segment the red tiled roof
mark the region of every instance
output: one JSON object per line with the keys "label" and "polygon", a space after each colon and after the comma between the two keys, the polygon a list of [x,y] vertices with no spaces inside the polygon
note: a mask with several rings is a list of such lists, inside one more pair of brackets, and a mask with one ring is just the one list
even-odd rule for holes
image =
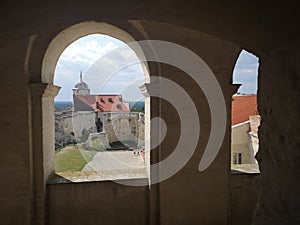
{"label": "red tiled roof", "polygon": [[88,95],[86,96],[77,95],[73,96],[75,97],[88,106],[92,109],[99,112],[129,112],[129,110],[127,106],[123,101],[122,103],[122,96],[120,95]]}
{"label": "red tiled roof", "polygon": [[257,107],[257,96],[255,95],[234,95],[232,98],[232,126],[235,125],[248,121],[250,115],[256,115],[258,114]]}

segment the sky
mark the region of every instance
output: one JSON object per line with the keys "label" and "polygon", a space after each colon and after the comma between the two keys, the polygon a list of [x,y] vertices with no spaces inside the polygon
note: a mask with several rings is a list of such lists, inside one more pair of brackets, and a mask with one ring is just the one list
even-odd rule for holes
{"label": "sky", "polygon": [[[122,94],[124,101],[138,101],[144,99],[139,89],[144,82],[144,73],[141,65],[133,50],[129,48],[126,44],[117,39],[105,35],[93,34],[79,39],[68,46],[61,55],[58,61],[55,72],[54,83],[62,88],[54,101],[72,101],[72,89],[79,80],[81,70],[83,74],[83,81],[88,84],[92,94]],[[258,59],[253,55],[245,51],[242,51],[237,61],[233,75],[233,83],[242,85],[237,92],[241,93],[250,94],[255,94],[257,89],[257,77]]]}
{"label": "sky", "polygon": [[133,50],[129,48],[126,44],[114,38],[105,35],[93,34],[79,39],[68,46],[61,55],[56,66],[54,80],[54,84],[61,87],[60,93],[56,96],[55,101],[72,101],[72,89],[80,80],[80,70],[83,74],[83,81],[86,82],[91,90],[91,94],[122,94],[125,101],[134,101],[143,100],[143,96],[140,91],[139,87],[144,83],[144,73],[141,65],[138,61],[138,59]]}
{"label": "sky", "polygon": [[258,67],[259,63],[258,62],[258,58],[254,55],[244,50],[240,53],[233,72],[233,84],[242,84],[238,90],[238,93],[247,94],[256,94],[257,92],[257,83]]}

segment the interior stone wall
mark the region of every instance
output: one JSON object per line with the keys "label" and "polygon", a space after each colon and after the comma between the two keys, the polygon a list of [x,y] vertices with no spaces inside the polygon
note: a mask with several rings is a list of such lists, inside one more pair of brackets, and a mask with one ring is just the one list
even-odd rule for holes
{"label": "interior stone wall", "polygon": [[[159,210],[159,224],[163,225],[174,224],[206,224],[217,225],[228,224],[230,205],[230,134],[231,127],[229,122],[227,125],[227,129],[222,146],[216,158],[208,169],[200,173],[198,167],[206,145],[209,136],[211,123],[210,113],[208,104],[204,94],[195,82],[184,72],[172,66],[164,64],[160,64],[160,76],[172,80],[181,86],[189,95],[193,100],[198,111],[201,127],[199,142],[192,157],[184,167],[172,177],[158,185],[159,189],[156,194],[159,198],[159,202],[156,206]],[[168,24],[143,22],[142,24],[145,31],[150,39],[168,41],[179,44],[191,50],[201,57],[213,72],[219,82],[223,92],[228,112],[227,117],[230,122],[231,96],[236,90],[234,86],[230,85],[231,74],[240,50],[238,46],[226,41],[188,29]],[[158,159],[162,160],[168,157],[176,147],[180,134],[181,125],[179,116],[174,106],[165,101],[160,101],[160,112],[156,115],[163,118],[167,126],[167,132],[166,137],[160,146],[159,153]],[[151,134],[156,134],[157,130],[151,130]],[[192,71],[197,73],[201,75],[201,71]],[[176,107],[180,107],[180,101]]]}
{"label": "interior stone wall", "polygon": [[[60,183],[50,194],[56,202],[45,203],[46,192],[43,159],[43,131],[42,92],[31,91],[35,84],[43,86],[41,76],[43,58],[51,40],[64,29],[77,23],[88,21],[100,21],[113,24],[133,35],[137,40],[155,38],[177,42],[189,48],[205,58],[216,74],[225,94],[227,106],[230,110],[231,95],[230,78],[234,63],[232,52],[236,47],[227,43],[233,43],[259,56],[261,64],[260,68],[258,101],[262,122],[259,133],[261,142],[261,147],[257,158],[260,164],[261,175],[258,184],[258,200],[253,225],[299,224],[299,164],[299,46],[293,45],[299,38],[299,2],[273,2],[256,0],[252,2],[219,0],[205,1],[126,1],[117,0],[107,1],[90,0],[84,1],[54,0],[52,1],[1,1],[0,66],[1,77],[0,88],[0,123],[1,127],[0,188],[0,223],[9,225],[46,224],[46,214],[48,210],[50,223],[64,221],[64,210],[75,219],[95,222],[96,217],[100,222],[108,211],[107,217],[118,217],[113,219],[130,224],[128,217],[137,216],[139,224],[175,224],[228,224],[229,169],[230,161],[230,134],[228,130],[220,153],[212,166],[204,173],[199,173],[197,168],[207,139],[207,135],[202,136],[196,153],[182,171],[171,179],[159,185],[153,185],[150,190],[148,215],[142,209],[136,214],[131,210],[119,210],[113,207],[123,207],[133,195],[127,195],[119,185],[115,190],[108,185],[105,195],[107,211],[98,211],[102,188],[92,185],[86,189],[74,184],[68,184],[69,188],[63,191]],[[209,115],[207,107],[202,107],[205,100],[194,87],[191,82],[184,79],[181,72],[175,73],[169,68],[165,68],[180,84],[188,86],[191,94],[198,104],[200,114]],[[168,105],[164,103],[162,110],[169,123],[172,137],[178,127],[176,115],[169,115]],[[159,150],[165,150],[151,153],[154,161],[169,154],[171,145],[175,144],[176,140],[169,140]],[[158,113],[159,101],[151,99],[151,112]],[[191,30],[208,34],[205,42]],[[209,119],[205,118],[203,128],[208,128]],[[78,209],[84,209],[85,214],[76,215]],[[141,200],[129,206],[144,205]],[[272,51],[287,44],[292,46]],[[174,29],[169,29],[167,24],[175,25]],[[52,109],[52,102],[48,100],[50,105],[47,109]],[[65,201],[59,202],[61,196],[65,197]],[[108,199],[124,199],[114,202]],[[54,211],[57,205],[60,211]],[[140,219],[147,216],[147,221]],[[180,31],[179,27],[187,28]],[[155,25],[150,22],[160,23]]]}
{"label": "interior stone wall", "polygon": [[72,184],[52,184],[48,185],[48,225],[64,225],[68,224],[77,225],[92,225],[97,224],[114,225],[121,224],[140,225],[147,224],[149,219],[148,216],[149,208],[148,187],[135,187],[125,186],[109,181],[103,181],[99,182],[91,182]]}
{"label": "interior stone wall", "polygon": [[[28,77],[24,73],[24,60],[27,47],[26,42],[28,41],[27,37],[17,35],[10,38],[12,42],[4,41],[1,34],[0,49],[0,58],[1,64],[0,69],[1,77],[0,88],[1,92],[0,97],[0,125],[1,129],[0,142],[1,147],[0,168],[0,184],[1,188],[0,197],[0,224],[20,224],[29,225],[32,217],[32,207],[33,185],[31,177],[32,161],[32,147],[30,127],[30,120],[32,113],[28,107],[31,101],[28,95]],[[17,48],[19,53],[15,54]],[[10,32],[5,35],[12,35]]]}
{"label": "interior stone wall", "polygon": [[[198,110],[202,123],[200,140],[194,155],[185,167],[172,178],[158,185],[153,185],[148,196],[146,189],[141,189],[141,196],[145,197],[146,205],[149,197],[150,204],[148,214],[145,215],[143,210],[134,211],[134,208],[121,210],[118,219],[136,217],[146,219],[142,224],[160,224],[164,225],[171,224],[227,224],[229,205],[230,131],[230,124],[229,124],[222,147],[215,161],[206,171],[199,173],[198,168],[201,157],[204,151],[209,134],[210,126],[210,114],[208,105],[200,88],[190,79],[185,79],[187,74],[166,65],[161,65],[161,75],[174,81],[186,89],[188,93],[194,101]],[[88,223],[93,223],[94,219],[108,221],[114,214],[107,214],[103,211],[98,211],[98,201],[101,202],[102,182],[88,187],[88,192],[77,183],[68,184],[69,189],[67,190],[57,184],[57,188],[47,196],[45,191],[49,190],[50,186],[45,187],[45,180],[52,170],[50,161],[45,162],[47,166],[43,172],[44,161],[42,151],[51,152],[55,147],[51,145],[43,147],[43,143],[51,143],[51,136],[43,135],[49,133],[51,128],[47,127],[47,121],[41,122],[44,118],[39,114],[42,104],[36,97],[36,103],[32,106],[34,111],[35,124],[34,134],[31,138],[35,139],[35,164],[35,173],[31,173],[29,165],[21,169],[27,176],[21,177],[30,181],[30,176],[34,176],[35,185],[28,184],[24,186],[26,193],[26,201],[20,205],[13,194],[22,192],[11,192],[11,200],[15,204],[11,206],[10,211],[26,204],[28,212],[20,209],[20,219],[13,224],[22,224],[21,219],[30,224],[32,218],[26,218],[32,216],[37,224],[43,224],[47,218],[55,225],[65,221],[65,214],[71,216],[74,221],[80,221],[84,220]],[[146,32],[149,38],[169,41],[183,45],[198,54],[214,72],[223,90],[228,111],[229,113],[231,106],[231,96],[234,92],[230,83],[231,73],[240,50],[238,46],[224,40],[195,31],[162,23],[144,23],[142,32]],[[163,159],[171,153],[175,146],[180,129],[180,124],[176,112],[167,102],[155,102],[151,103],[151,115],[163,116],[168,126],[168,137],[162,144],[158,150],[158,157],[151,157],[152,163]],[[116,202],[108,200],[114,198],[113,192],[106,192],[107,202],[104,207],[114,210],[117,204],[125,204],[126,201]],[[114,188],[120,196],[133,193],[135,188],[118,185]],[[23,157],[20,161],[24,160],[30,153],[30,149],[24,141],[21,146]],[[51,98],[47,98],[43,103],[48,105],[47,109],[42,116],[47,116],[53,109]],[[20,110],[28,109],[28,102],[19,103]],[[65,197],[61,199],[60,205],[56,209],[57,199],[60,195]],[[23,129],[21,134],[30,139],[28,131]],[[32,197],[30,190],[32,186],[37,188],[34,192],[36,196]],[[75,216],[79,210],[86,213],[80,214],[80,219]],[[123,224],[131,224],[130,220],[123,219]],[[46,196],[49,202],[49,206],[44,204]],[[20,187],[23,183],[11,183]],[[53,32],[57,27],[47,29]],[[31,128],[31,120],[29,124],[24,127]],[[36,80],[33,72],[31,80]],[[152,139],[156,133],[152,130]],[[27,83],[23,80],[22,88]],[[22,43],[28,43],[26,38]],[[46,218],[47,212],[51,216]],[[15,79],[19,76],[12,75]],[[23,116],[28,119],[28,114]],[[38,55],[43,53],[41,49]],[[87,199],[85,193],[89,193]],[[126,206],[122,205],[118,206],[122,208]],[[228,120],[231,116],[227,114]],[[54,124],[54,114],[52,119]],[[34,210],[29,207],[33,206]],[[42,36],[40,40],[44,40]]]}
{"label": "interior stone wall", "polygon": [[250,225],[252,221],[253,213],[255,209],[257,198],[256,182],[258,174],[242,173],[234,173],[236,174],[231,174],[230,179],[230,197],[230,218],[228,224],[233,225]]}
{"label": "interior stone wall", "polygon": [[300,183],[300,144],[299,140],[300,128],[300,119],[299,121],[300,110],[300,44],[285,47],[273,51],[260,57],[259,76],[259,88],[258,99],[259,113],[261,116],[261,123],[259,131],[259,137],[260,145],[257,157],[259,164],[261,173],[259,177],[258,188],[258,201],[254,218],[253,225],[271,225],[288,224],[295,225],[300,223],[300,193],[299,189]]}

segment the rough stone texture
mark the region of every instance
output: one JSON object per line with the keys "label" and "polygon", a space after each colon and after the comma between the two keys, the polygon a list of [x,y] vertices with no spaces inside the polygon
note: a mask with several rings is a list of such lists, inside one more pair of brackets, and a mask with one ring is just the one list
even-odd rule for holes
{"label": "rough stone texture", "polygon": [[[78,142],[82,142],[87,140],[89,134],[97,132],[95,120],[96,115],[103,123],[103,130],[100,132],[106,133],[107,137],[104,138],[110,143],[121,141],[129,141],[135,143],[138,147],[142,147],[144,144],[144,114],[136,112],[98,112],[97,114],[93,111],[81,111],[73,112],[71,108],[66,110],[57,110],[55,113],[55,121],[56,141],[60,143],[62,141],[66,141],[72,144],[74,137]],[[72,136],[67,134],[64,133],[72,134]]]}
{"label": "rough stone texture", "polygon": [[[0,173],[1,178],[0,181],[1,190],[0,197],[0,224],[24,224],[29,225],[32,217],[32,206],[31,202],[33,198],[32,189],[31,171],[32,149],[30,138],[30,122],[31,112],[27,105],[31,104],[28,95],[28,86],[27,81],[28,77],[24,76],[23,65],[26,49],[26,37],[18,35],[11,38],[11,42],[3,41],[3,36],[1,33],[0,50],[1,65],[0,68],[1,77],[0,88],[1,92],[0,97],[0,125],[1,129],[0,144],[1,142]],[[12,54],[10,53],[19,48],[19,54]]]}
{"label": "rough stone texture", "polygon": [[49,211],[48,215],[49,221],[49,225],[64,225],[68,224],[77,225],[86,225],[103,224],[107,225],[126,224],[136,225],[147,224],[148,216],[148,199],[147,195],[148,191],[148,187],[134,187],[125,186],[109,181],[102,181],[100,182],[92,182],[72,184],[53,184],[48,186],[48,194],[49,198],[48,205]]}
{"label": "rough stone texture", "polygon": [[300,122],[299,118],[300,112],[300,45],[293,45],[288,47],[279,49],[263,56],[260,60],[259,79],[259,92],[258,99],[259,111],[262,121],[259,132],[260,147],[257,157],[260,167],[261,174],[259,178],[258,187],[258,202],[254,218],[253,225],[273,225],[288,224],[295,225],[300,223],[300,184],[300,141],[299,137],[300,129]]}
{"label": "rough stone texture", "polygon": [[249,146],[250,152],[252,152],[253,159],[253,163],[258,164],[257,160],[255,159],[255,155],[257,154],[259,147],[258,131],[260,123],[260,119],[261,120],[259,115],[253,115],[255,116],[250,116],[250,140]]}
{"label": "rough stone texture", "polygon": [[95,151],[96,149],[99,150],[105,150],[110,148],[108,137],[109,136],[105,133],[90,133],[86,142],[85,143],[85,147],[88,149],[93,149],[92,141],[96,139],[100,139],[101,145],[96,147]]}
{"label": "rough stone texture", "polygon": [[238,173],[240,174],[232,174],[230,178],[231,182],[230,197],[231,195],[230,202],[230,219],[229,224],[234,225],[249,225],[251,224],[253,212],[255,208],[257,199],[256,192],[256,181],[258,174]]}
{"label": "rough stone texture", "polygon": [[[210,167],[205,172],[199,172],[198,167],[208,139],[210,127],[210,114],[208,104],[203,93],[193,80],[180,70],[171,66],[165,65],[160,65],[161,75],[176,82],[182,86],[191,97],[195,103],[201,123],[201,133],[198,145],[192,158],[178,173],[171,178],[163,182],[159,185],[160,215],[160,222],[162,225],[175,224],[214,224],[219,225],[226,224],[228,216],[229,207],[230,145],[230,123],[227,124],[228,127],[222,147],[218,155]],[[232,87],[229,83],[231,75],[231,69],[239,52],[239,48],[231,43],[216,38],[212,38],[199,32],[176,26],[164,24],[144,23],[144,28],[147,32],[150,38],[178,43],[192,50],[202,58],[208,65],[212,69],[224,91],[225,99],[228,108],[231,107],[231,103]],[[166,137],[160,148],[160,160],[164,159],[170,155],[177,144],[180,133],[180,119],[174,107],[165,101],[161,101],[160,116],[164,119],[168,129]],[[200,71],[192,71],[200,73]],[[151,133],[156,132],[152,130]]]}

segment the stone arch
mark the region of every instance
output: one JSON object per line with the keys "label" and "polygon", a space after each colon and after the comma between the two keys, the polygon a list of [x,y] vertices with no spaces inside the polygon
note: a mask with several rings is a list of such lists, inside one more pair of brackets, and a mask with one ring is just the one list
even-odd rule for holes
{"label": "stone arch", "polygon": [[[88,22],[83,22],[72,26],[66,29],[61,32],[52,40],[47,49],[43,59],[41,73],[41,79],[43,83],[53,84],[55,67],[60,56],[67,46],[78,39],[85,36],[92,34],[102,34],[110,36],[120,40],[126,43],[134,42],[135,40],[130,34],[123,30],[113,25],[107,23],[101,22],[90,21]],[[148,81],[149,76],[148,72],[148,68],[146,64],[143,64],[143,68],[146,81]],[[136,53],[138,57],[143,55],[142,51],[137,51],[132,48]]]}
{"label": "stone arch", "polygon": [[[62,31],[52,39],[45,53],[42,64],[41,73],[41,78],[42,84],[32,84],[32,93],[37,92],[33,89],[40,89],[40,96],[36,99],[42,102],[41,106],[42,116],[41,120],[42,128],[42,153],[43,165],[38,167],[43,171],[44,182],[45,182],[54,171],[54,142],[53,144],[54,136],[54,107],[53,100],[60,88],[53,85],[55,68],[58,60],[60,56],[67,46],[82,37],[92,34],[104,34],[118,39],[128,44],[136,40],[127,32],[113,25],[102,22],[88,21],[90,22],[83,22],[69,27]],[[145,83],[149,81],[148,67],[146,63],[142,63],[145,79]],[[138,57],[144,58],[142,50],[136,47],[133,50]],[[150,102],[150,99],[148,95],[146,102]],[[147,128],[144,129],[150,129],[150,120]],[[151,106],[147,103],[147,107]]]}
{"label": "stone arch", "polygon": [[[140,132],[139,130],[140,126],[144,126],[141,122],[141,120],[140,113],[133,112],[131,113],[124,113],[117,115],[111,117],[110,128],[113,132],[112,131],[113,135],[109,135],[109,138],[114,138],[120,141],[124,141],[135,142],[136,145],[141,147],[141,145],[144,145],[144,140],[141,140],[140,136],[138,135]],[[121,130],[122,132],[119,131]]]}
{"label": "stone arch", "polygon": [[131,143],[132,145],[133,146],[137,146],[142,147],[144,140],[141,140],[139,136],[134,133],[133,134],[134,130],[139,134],[139,131],[135,130],[135,129],[139,129],[141,125],[143,126],[145,125],[140,124],[140,113],[136,113],[132,112],[134,113],[124,113],[115,115],[111,115],[111,120],[107,125],[108,138],[110,142],[118,142],[118,141],[122,142]]}

